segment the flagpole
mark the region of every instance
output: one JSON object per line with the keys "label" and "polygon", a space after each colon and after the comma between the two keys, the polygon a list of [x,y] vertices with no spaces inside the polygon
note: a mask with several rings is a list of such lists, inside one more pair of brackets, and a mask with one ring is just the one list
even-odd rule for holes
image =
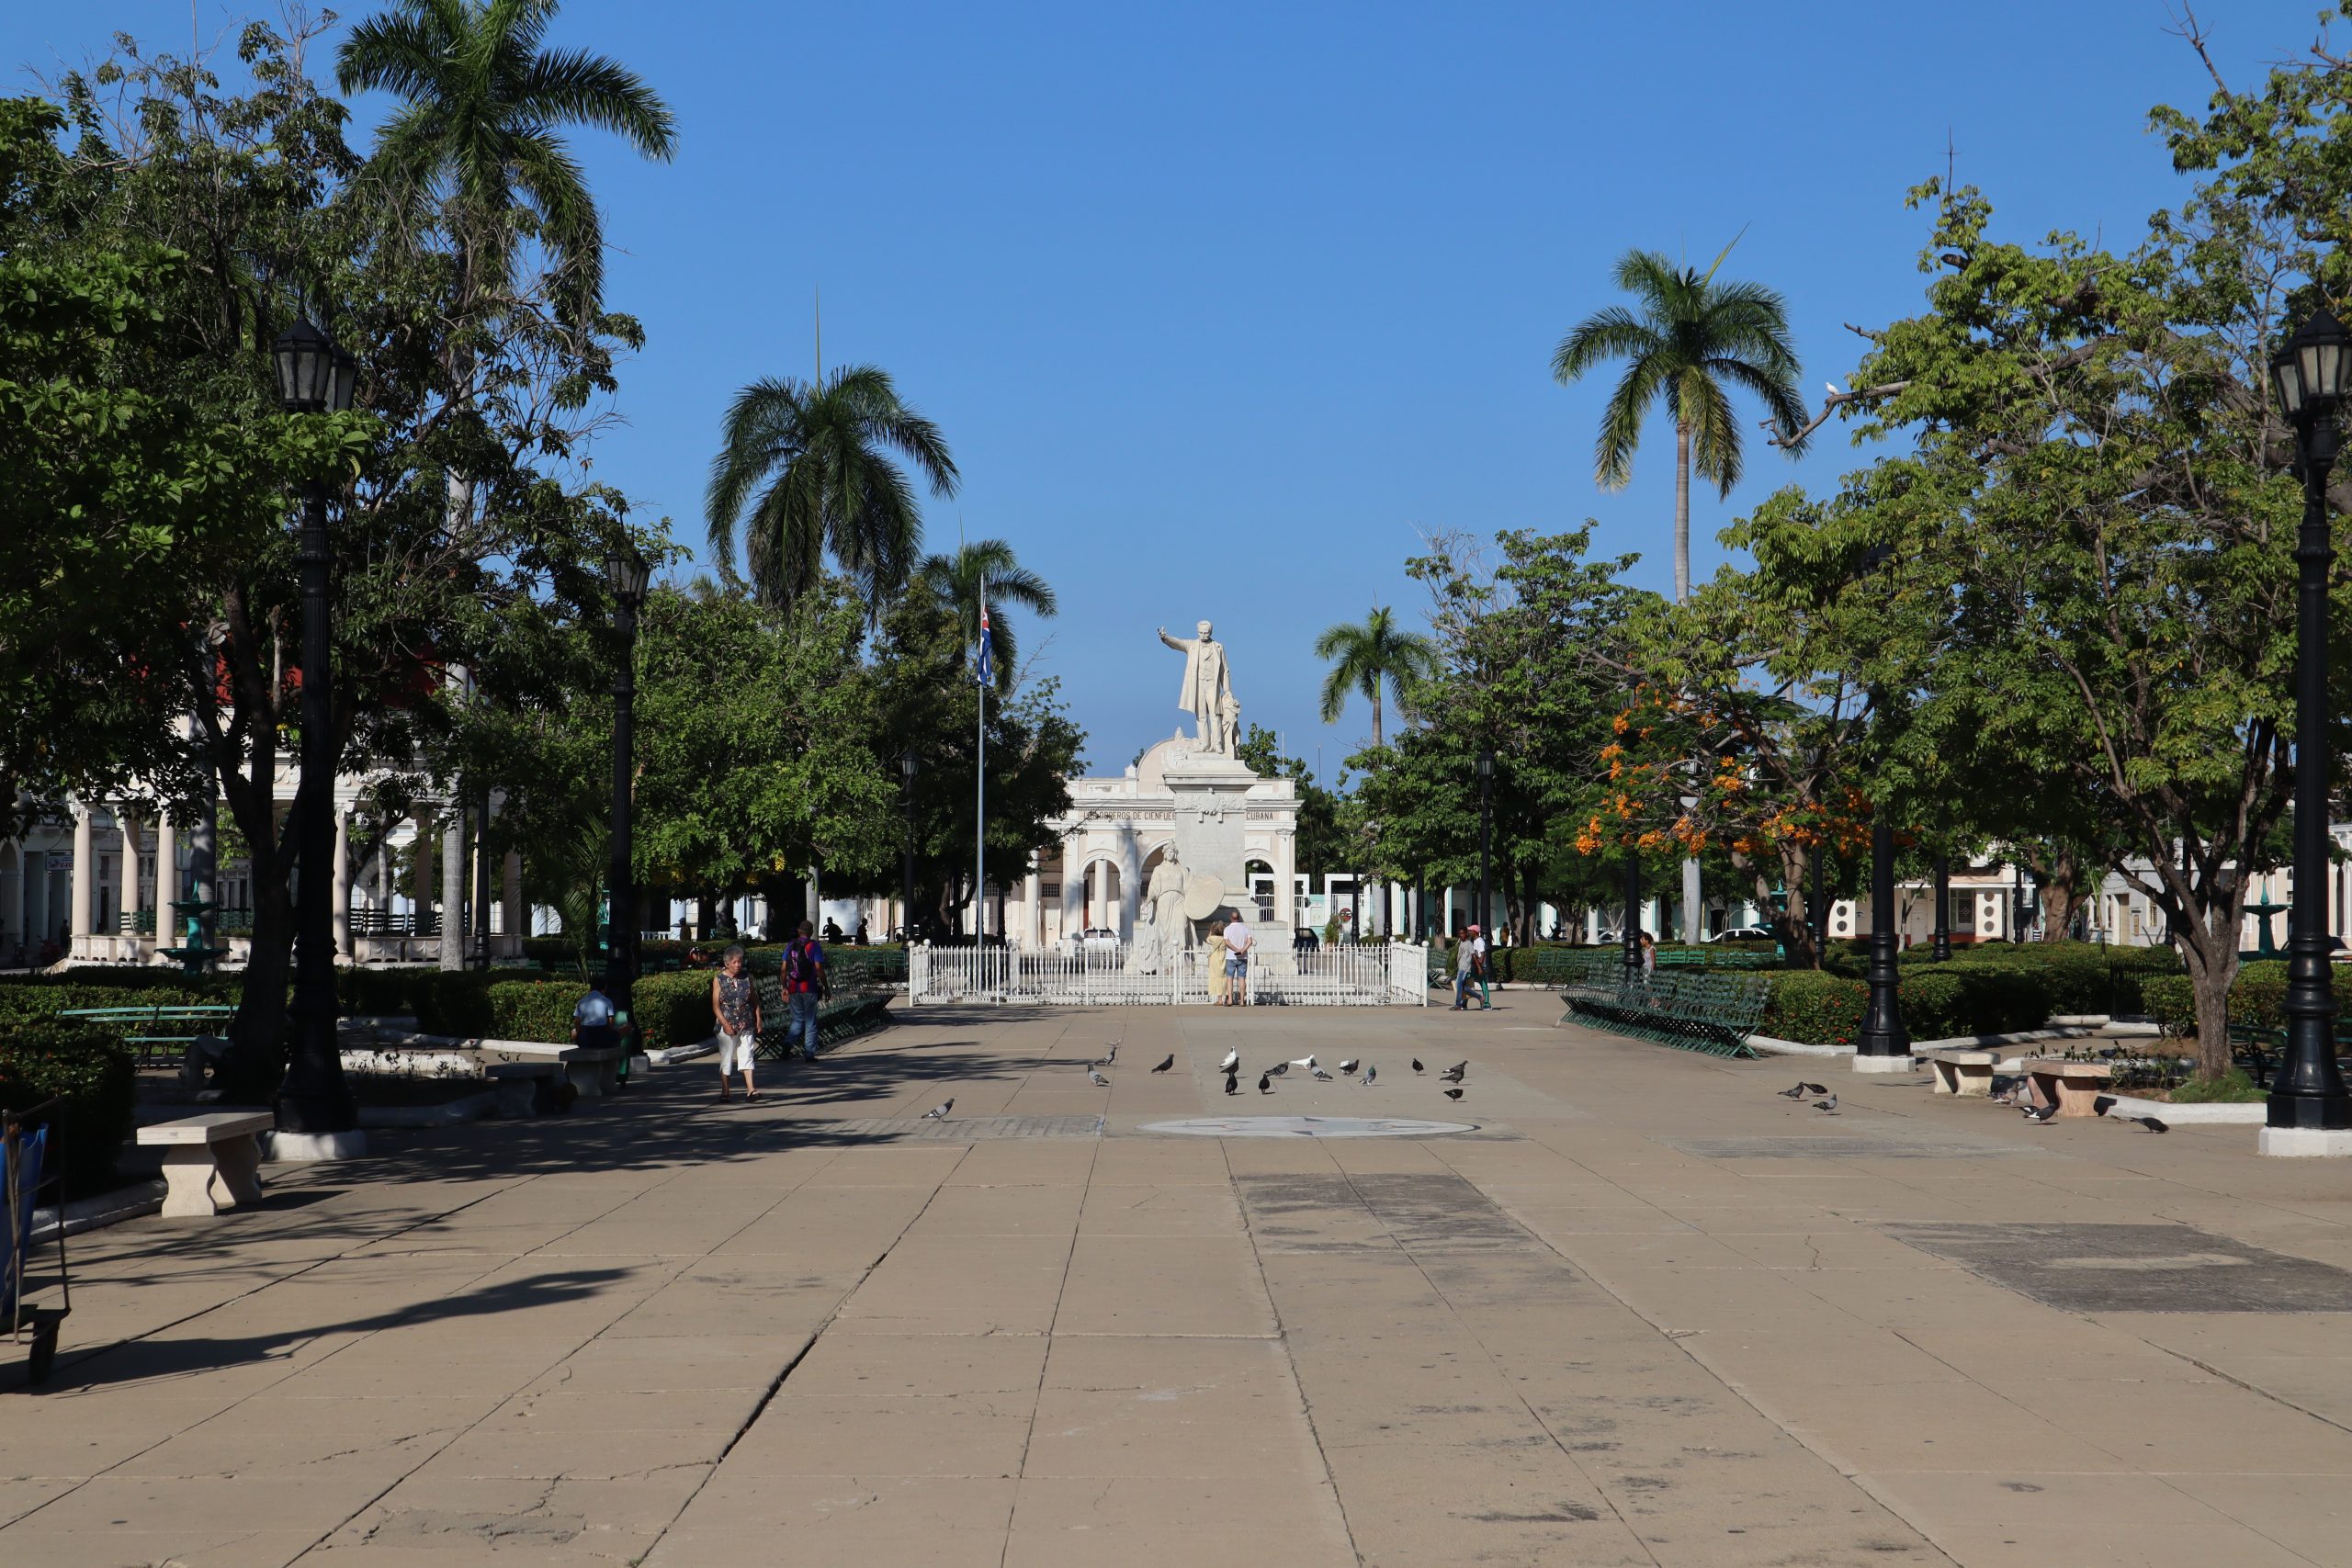
{"label": "flagpole", "polygon": [[984,948],[986,930],[985,883],[985,706],[988,678],[992,671],[992,654],[985,602],[985,573],[979,578],[980,633],[981,650],[978,658],[976,754],[977,767],[975,919],[976,949]]}

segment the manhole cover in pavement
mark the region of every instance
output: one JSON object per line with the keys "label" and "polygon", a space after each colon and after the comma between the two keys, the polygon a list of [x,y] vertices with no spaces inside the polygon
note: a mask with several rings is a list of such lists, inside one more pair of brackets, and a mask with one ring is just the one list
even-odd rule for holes
{"label": "manhole cover in pavement", "polygon": [[1423,1137],[1476,1133],[1479,1124],[1398,1118],[1273,1115],[1257,1116],[1208,1117],[1141,1124],[1138,1133],[1216,1137],[1316,1138]]}
{"label": "manhole cover in pavement", "polygon": [[2007,1224],[1893,1224],[1887,1233],[1919,1249],[1944,1258],[2044,1304],[2074,1312],[2335,1313],[2352,1311],[2352,1273],[2329,1264],[2274,1252],[2178,1224],[2011,1223]]}

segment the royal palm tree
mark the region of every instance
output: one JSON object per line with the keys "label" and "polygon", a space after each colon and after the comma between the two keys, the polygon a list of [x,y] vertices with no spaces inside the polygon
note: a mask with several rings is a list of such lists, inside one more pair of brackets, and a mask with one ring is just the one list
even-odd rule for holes
{"label": "royal palm tree", "polygon": [[967,655],[977,646],[980,587],[985,581],[989,615],[996,684],[1001,691],[1011,688],[1018,657],[1017,639],[1005,606],[1015,605],[1047,617],[1057,613],[1056,595],[1043,578],[1021,565],[1012,547],[1004,540],[988,539],[960,546],[955,555],[932,555],[923,560],[915,576],[922,591],[958,621]]}
{"label": "royal palm tree", "polygon": [[1391,609],[1375,605],[1363,623],[1338,623],[1321,633],[1313,648],[1316,657],[1333,663],[1321,692],[1321,719],[1327,723],[1337,721],[1351,693],[1361,693],[1371,704],[1373,746],[1383,746],[1383,687],[1395,694],[1401,713],[1410,682],[1432,677],[1438,666],[1438,654],[1429,637],[1396,627]]}
{"label": "royal palm tree", "polygon": [[1726,497],[1743,471],[1743,442],[1729,394],[1736,388],[1751,392],[1765,404],[1784,450],[1794,456],[1807,414],[1794,385],[1799,369],[1781,295],[1759,285],[1714,279],[1729,246],[1704,273],[1678,267],[1660,253],[1629,250],[1616,265],[1615,284],[1635,297],[1639,310],[1608,306],[1575,327],[1561,342],[1553,359],[1554,377],[1565,386],[1605,361],[1625,359],[1627,367],[1606,406],[1596,447],[1596,481],[1606,490],[1625,486],[1645,414],[1653,403],[1661,403],[1675,423],[1677,445],[1674,576],[1676,602],[1687,599],[1690,586],[1690,480],[1693,468]]}
{"label": "royal palm tree", "polygon": [[960,478],[939,429],[903,402],[885,370],[851,365],[816,382],[766,378],[742,389],[729,408],[707,491],[706,517],[712,553],[721,566],[732,568],[740,525],[750,581],[764,601],[786,606],[817,584],[827,553],[865,596],[870,616],[907,585],[919,562],[922,524],[913,488],[889,453],[905,457],[941,497],[953,497]]}
{"label": "royal palm tree", "polygon": [[539,47],[560,0],[397,0],[389,10],[356,25],[338,51],[338,79],[345,93],[381,88],[405,100],[380,129],[370,168],[379,199],[413,234],[437,224],[446,233],[458,264],[456,318],[461,329],[512,292],[517,243],[526,231],[537,235],[551,264],[550,300],[566,324],[582,324],[600,308],[603,258],[599,213],[560,129],[580,124],[613,131],[648,158],[667,161],[675,150],[675,125],[669,108],[637,75],[605,55]]}

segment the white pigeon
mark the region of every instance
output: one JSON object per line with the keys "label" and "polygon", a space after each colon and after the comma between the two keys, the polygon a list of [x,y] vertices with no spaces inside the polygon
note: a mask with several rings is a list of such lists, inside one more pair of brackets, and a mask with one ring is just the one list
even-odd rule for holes
{"label": "white pigeon", "polygon": [[1219,1064],[1219,1071],[1230,1073],[1238,1068],[1239,1060],[1238,1048],[1231,1049]]}
{"label": "white pigeon", "polygon": [[1317,1059],[1312,1053],[1303,1058],[1292,1059],[1289,1065],[1312,1071],[1317,1065]]}
{"label": "white pigeon", "polygon": [[1828,393],[1834,397],[1844,395],[1837,385],[1833,382],[1826,382],[1825,386]]}
{"label": "white pigeon", "polygon": [[1354,1074],[1361,1064],[1359,1059],[1351,1058],[1343,1060],[1338,1065],[1338,1072],[1342,1076],[1351,1076]]}
{"label": "white pigeon", "polygon": [[956,1100],[951,1098],[945,1101],[924,1113],[922,1119],[932,1120],[943,1120],[952,1108]]}

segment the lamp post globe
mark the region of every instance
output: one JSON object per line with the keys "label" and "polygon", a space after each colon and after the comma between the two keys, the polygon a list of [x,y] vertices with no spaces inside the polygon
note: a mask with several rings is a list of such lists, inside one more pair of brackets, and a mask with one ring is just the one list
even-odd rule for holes
{"label": "lamp post globe", "polygon": [[616,650],[614,681],[612,836],[608,877],[609,906],[606,964],[602,988],[613,1009],[616,1021],[634,1032],[633,989],[637,971],[638,919],[633,866],[634,651],[639,610],[649,591],[650,565],[633,546],[624,544],[608,553],[605,563],[608,583],[614,594]]}
{"label": "lamp post globe", "polygon": [[[356,1107],[342,1069],[337,1034],[333,908],[336,753],[332,697],[330,595],[332,562],[325,484],[312,479],[302,487],[298,555],[302,609],[300,774],[295,808],[297,829],[296,970],[288,1059],[275,1107],[280,1132],[311,1141],[318,1154],[344,1157],[365,1151],[365,1134],[358,1130]],[[279,403],[290,414],[310,415],[347,412],[356,392],[356,361],[304,317],[277,337],[271,350]]]}
{"label": "lamp post globe", "polygon": [[2295,554],[2299,570],[2291,924],[2287,987],[2281,1007],[2287,1021],[2285,1051],[2270,1091],[2261,1149],[2277,1154],[2352,1154],[2352,1101],[2336,1061],[2326,909],[2330,858],[2328,837],[2328,588],[2334,555],[2326,491],[2330,473],[2342,444],[2341,421],[2346,398],[2352,395],[2352,333],[2324,306],[2305,321],[2270,361],[2273,389],[2293,432],[2305,503]]}

